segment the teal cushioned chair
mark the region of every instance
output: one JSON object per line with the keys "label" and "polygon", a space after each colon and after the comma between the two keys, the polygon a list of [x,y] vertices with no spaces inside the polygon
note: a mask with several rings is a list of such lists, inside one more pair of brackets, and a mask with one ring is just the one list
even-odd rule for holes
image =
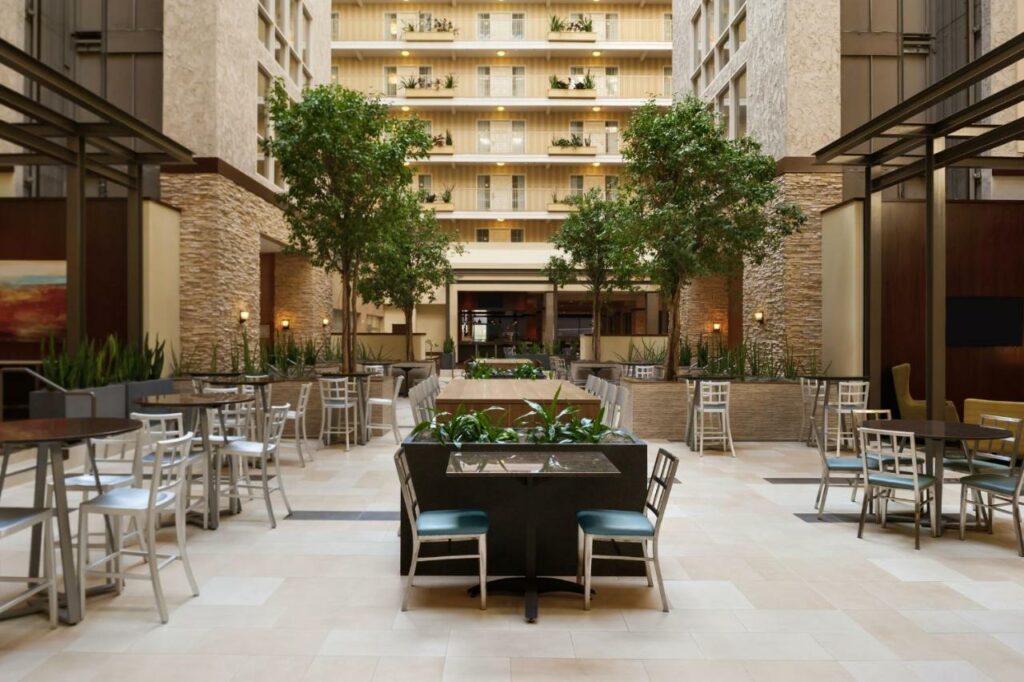
{"label": "teal cushioned chair", "polygon": [[[968,462],[971,473],[961,478],[960,539],[965,538],[967,497],[969,492],[973,494],[975,509],[987,511],[986,522],[988,532],[993,533],[993,512],[998,511],[1011,514],[1018,543],[1018,554],[1024,558],[1024,532],[1020,508],[1024,478],[1024,460],[1019,453],[1023,421],[1017,418],[982,415],[980,421],[982,425],[1007,429],[1013,434],[1010,438],[997,441],[978,442],[969,450]],[[976,516],[980,522],[983,517],[979,512]]]}
{"label": "teal cushioned chair", "polygon": [[[404,448],[400,448],[395,454],[394,459],[399,478],[404,506],[411,525],[413,549],[401,611],[406,611],[410,592],[414,581],[417,563],[444,560],[477,559],[479,563],[480,595],[480,609],[486,609],[486,560],[486,542],[489,525],[488,515],[482,510],[466,509],[421,511],[415,491]],[[478,554],[448,555],[433,557],[419,557],[420,544],[431,542],[454,542],[477,541]]]}
{"label": "teal cushioned chair", "polygon": [[[652,565],[656,575],[664,612],[669,612],[669,606],[663,582],[658,553],[658,541],[659,533],[678,466],[678,458],[662,448],[658,453],[649,483],[643,511],[607,510],[582,510],[577,512],[578,534],[578,561],[577,582],[584,585],[584,609],[590,610],[592,563],[594,559],[641,561],[645,563],[648,586],[653,588]],[[594,540],[641,544],[641,557],[621,555],[593,555],[593,544]],[[653,516],[653,521],[648,515],[649,511]]]}

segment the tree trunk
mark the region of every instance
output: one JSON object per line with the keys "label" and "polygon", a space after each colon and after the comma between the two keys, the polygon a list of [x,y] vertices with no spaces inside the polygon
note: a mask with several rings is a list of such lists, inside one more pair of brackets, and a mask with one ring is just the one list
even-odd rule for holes
{"label": "tree trunk", "polygon": [[601,308],[602,304],[600,291],[596,290],[593,295],[592,304],[592,349],[593,359],[596,363],[601,361],[600,349],[601,327]]}
{"label": "tree trunk", "polygon": [[405,318],[405,353],[407,361],[413,361],[415,360],[413,348],[413,331],[412,326],[413,312],[413,308],[407,308],[403,310]]}
{"label": "tree trunk", "polygon": [[351,278],[351,271],[349,267],[343,266],[341,270],[342,286],[342,337],[343,367],[345,371],[354,371],[353,355],[351,345],[353,330],[351,326],[350,305],[350,291],[352,287]]}
{"label": "tree trunk", "polygon": [[357,317],[356,310],[358,297],[357,288],[357,282],[359,267],[357,260],[352,267],[351,280],[348,294],[349,298],[348,304],[349,326],[351,331],[350,336],[350,349],[349,356],[351,360],[348,371],[355,371],[358,358],[356,357],[357,341]]}
{"label": "tree trunk", "polygon": [[682,286],[677,286],[671,294],[668,315],[668,347],[665,377],[666,381],[675,381],[677,377],[677,369],[679,364],[680,342],[680,326],[679,311],[682,294]]}

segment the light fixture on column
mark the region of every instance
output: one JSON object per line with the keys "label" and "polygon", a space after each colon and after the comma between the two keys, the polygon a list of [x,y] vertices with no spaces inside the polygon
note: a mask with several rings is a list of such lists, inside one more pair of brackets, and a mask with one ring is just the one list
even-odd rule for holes
{"label": "light fixture on column", "polygon": [[712,331],[715,333],[720,333],[721,331],[721,323],[716,322],[712,324]]}
{"label": "light fixture on column", "polygon": [[322,320],[322,325],[325,329],[329,327],[330,323],[330,319],[328,317],[324,317]]}
{"label": "light fixture on column", "polygon": [[248,321],[250,314],[248,310],[241,310],[239,313],[239,324],[243,324]]}
{"label": "light fixture on column", "polygon": [[753,313],[753,317],[754,321],[760,324],[764,323],[765,316],[763,311],[758,310]]}
{"label": "light fixture on column", "polygon": [[290,327],[290,323],[289,319],[286,318],[281,320],[281,328],[284,330],[288,330]]}

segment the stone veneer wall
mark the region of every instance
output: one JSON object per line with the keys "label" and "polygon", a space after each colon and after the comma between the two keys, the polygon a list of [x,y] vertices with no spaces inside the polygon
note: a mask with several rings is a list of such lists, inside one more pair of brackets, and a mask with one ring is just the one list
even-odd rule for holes
{"label": "stone veneer wall", "polygon": [[679,313],[681,317],[681,330],[683,338],[689,338],[691,345],[695,344],[698,337],[702,334],[706,339],[713,333],[712,324],[716,322],[721,324],[721,336],[723,340],[728,339],[729,329],[728,309],[729,305],[728,279],[722,275],[695,279],[684,291]]}
{"label": "stone veneer wall", "polygon": [[[181,283],[181,342],[183,349],[205,356],[216,343],[223,357],[225,342],[239,332],[239,310],[250,310],[250,333],[255,336],[257,328],[252,321],[260,319],[260,278],[259,259],[261,234],[277,241],[286,241],[288,228],[279,209],[223,176],[215,173],[173,174],[161,174],[161,199],[181,210]],[[276,277],[291,284],[289,292],[277,289],[277,306],[291,310],[292,328],[298,336],[322,333],[321,320],[330,307],[330,284],[327,275],[307,264],[303,267],[291,260],[299,257],[277,256],[284,265]]]}
{"label": "stone veneer wall", "polygon": [[333,317],[330,281],[323,271],[311,266],[306,258],[300,255],[289,255],[280,253],[275,256],[275,322],[279,324],[281,319],[288,318],[294,333],[304,336],[324,334],[322,319]]}
{"label": "stone veneer wall", "polygon": [[[838,173],[791,173],[780,177],[786,200],[798,204],[807,216],[807,221],[800,232],[787,238],[779,251],[759,265],[744,267],[743,301],[744,340],[760,342],[780,351],[786,344],[803,361],[821,357],[822,280],[821,265],[821,212],[842,201],[842,175]],[[763,325],[753,321],[753,313],[759,310],[765,314]]]}

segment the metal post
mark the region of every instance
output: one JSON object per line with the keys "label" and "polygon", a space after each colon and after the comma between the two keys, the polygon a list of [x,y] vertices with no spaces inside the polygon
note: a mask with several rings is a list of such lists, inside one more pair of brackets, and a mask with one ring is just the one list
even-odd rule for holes
{"label": "metal post", "polygon": [[865,167],[865,191],[863,207],[863,257],[864,261],[863,284],[863,370],[869,379],[872,387],[869,397],[869,405],[873,410],[881,407],[881,392],[882,362],[881,357],[882,333],[882,193],[872,191],[872,166]]}
{"label": "metal post", "polygon": [[127,188],[126,207],[126,302],[127,342],[141,344],[143,336],[143,253],[142,180],[142,166],[129,166],[128,173],[132,178],[133,184]]}
{"label": "metal post", "polygon": [[86,170],[86,146],[84,137],[72,137],[68,139],[68,146],[74,150],[76,163],[67,167],[66,178],[66,226],[67,332],[66,342],[68,350],[73,352],[86,337],[86,307],[85,218],[86,196],[85,190]]}
{"label": "metal post", "polygon": [[945,149],[945,142],[943,138],[926,141],[925,207],[926,211],[926,339],[925,370],[926,410],[928,419],[944,420],[946,377],[945,372],[946,292],[946,169],[935,167],[935,155]]}

